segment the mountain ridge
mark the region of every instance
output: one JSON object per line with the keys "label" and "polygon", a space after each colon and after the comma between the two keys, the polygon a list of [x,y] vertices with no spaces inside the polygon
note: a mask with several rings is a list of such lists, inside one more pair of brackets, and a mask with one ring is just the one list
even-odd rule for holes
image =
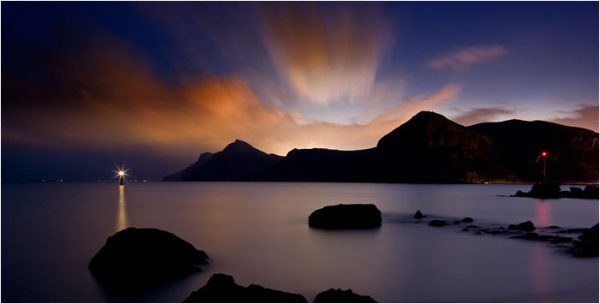
{"label": "mountain ridge", "polygon": [[598,133],[585,129],[541,121],[508,120],[501,122],[489,122],[466,126],[461,125],[437,113],[422,111],[381,138],[374,147],[368,149],[345,151],[324,148],[302,149],[291,149],[285,157],[266,153],[239,139],[229,144],[221,152],[201,154],[198,161],[180,171],[167,176],[162,180],[171,181],[224,181],[228,180],[245,181],[307,181],[330,182],[392,182],[415,183],[470,183],[495,182],[536,182],[542,180],[541,165],[535,161],[542,149],[549,151],[548,166],[548,178],[563,182],[586,182],[598,180]]}

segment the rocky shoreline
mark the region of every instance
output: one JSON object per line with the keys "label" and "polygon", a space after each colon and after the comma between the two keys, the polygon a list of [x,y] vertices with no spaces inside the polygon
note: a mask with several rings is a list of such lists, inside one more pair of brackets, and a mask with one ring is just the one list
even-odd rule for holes
{"label": "rocky shoreline", "polygon": [[521,223],[504,225],[484,224],[476,225],[471,217],[465,217],[461,220],[457,219],[440,218],[425,220],[428,216],[418,209],[413,217],[413,223],[422,223],[434,227],[458,227],[463,232],[469,232],[476,235],[487,235],[504,236],[515,239],[546,242],[550,244],[558,246],[574,257],[598,257],[598,245],[599,247],[598,229],[599,225],[597,224],[589,228],[563,228],[556,226],[552,226],[540,228],[535,226],[533,222],[527,221]]}
{"label": "rocky shoreline", "polygon": [[[89,263],[89,269],[103,286],[113,290],[153,288],[165,283],[203,270],[210,262],[207,254],[173,234],[162,230],[145,228],[127,228],[116,233],[107,239],[106,243]],[[530,221],[515,224],[499,225],[479,223],[471,217],[453,218],[428,215],[418,209],[413,216],[404,216],[401,223],[426,224],[436,229],[459,228],[459,231],[480,235],[504,236],[512,239],[545,242],[559,248],[574,257],[598,257],[598,223],[590,228],[537,227]],[[254,284],[245,287],[237,284],[232,276],[220,273],[212,275],[206,284],[189,295],[183,302],[229,302],[296,303],[307,302],[306,298],[299,294],[267,288]],[[339,204],[323,207],[310,214],[308,224],[313,229],[376,229],[382,226],[382,212],[373,204]],[[360,295],[348,290],[330,288],[319,293],[312,302],[351,303],[377,302],[368,295]]]}
{"label": "rocky shoreline", "polygon": [[565,191],[561,190],[561,185],[558,183],[537,183],[539,184],[534,184],[529,192],[518,191],[512,196],[517,197],[546,198],[567,198],[590,199],[599,199],[599,190],[598,185],[588,185],[583,188],[575,187],[570,187],[569,191]]}

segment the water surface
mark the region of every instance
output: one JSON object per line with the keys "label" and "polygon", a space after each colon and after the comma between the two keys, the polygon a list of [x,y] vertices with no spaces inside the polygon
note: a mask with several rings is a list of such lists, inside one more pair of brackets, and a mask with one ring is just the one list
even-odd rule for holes
{"label": "water surface", "polygon": [[[598,222],[598,200],[563,199],[545,200],[497,196],[528,189],[528,186],[502,185],[417,185],[395,184],[291,183],[164,183],[128,184],[122,192],[115,184],[2,184],[2,302],[99,302],[112,301],[179,302],[205,283],[213,272],[232,274],[238,283],[244,285],[252,283],[301,294],[311,301],[318,292],[334,287],[353,290],[384,302],[598,302],[598,258],[576,259],[545,243],[516,240],[495,236],[476,236],[451,227],[439,229],[419,224],[403,223],[400,219],[408,219],[418,209],[431,216],[472,217],[479,223],[510,224],[532,219],[536,226],[589,227]],[[109,236],[126,227],[154,227],[172,232],[208,253],[212,263],[205,271],[151,291],[125,294],[103,289],[88,271],[87,264]],[[360,231],[327,231],[311,229],[307,226],[308,214],[325,205],[339,203],[375,203],[384,214],[384,223],[381,229]]]}

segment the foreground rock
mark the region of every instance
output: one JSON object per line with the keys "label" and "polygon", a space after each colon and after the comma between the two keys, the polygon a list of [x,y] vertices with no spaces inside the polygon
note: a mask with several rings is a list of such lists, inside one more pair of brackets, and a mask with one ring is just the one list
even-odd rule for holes
{"label": "foreground rock", "polygon": [[348,205],[341,204],[337,205],[324,207],[313,212],[309,217],[309,226],[314,228],[333,229],[353,229],[376,228],[381,226],[382,219],[380,210],[374,204],[350,204]]}
{"label": "foreground rock", "polygon": [[316,297],[313,302],[318,303],[377,303],[374,299],[368,296],[360,295],[354,293],[351,289],[347,290],[335,289],[329,289],[329,290],[319,293]]}
{"label": "foreground rock", "polygon": [[305,303],[308,301],[301,295],[265,288],[261,286],[252,284],[246,287],[236,284],[233,277],[228,275],[227,274],[214,274],[204,286],[191,294],[184,302],[213,303]]}
{"label": "foreground rock", "polygon": [[192,245],[171,233],[156,229],[147,229],[129,228],[118,232],[107,239],[106,243],[92,259],[89,264],[90,271],[104,283],[118,287],[134,287],[163,282],[177,277],[199,271],[203,265],[208,264],[208,256],[204,251],[198,250]]}

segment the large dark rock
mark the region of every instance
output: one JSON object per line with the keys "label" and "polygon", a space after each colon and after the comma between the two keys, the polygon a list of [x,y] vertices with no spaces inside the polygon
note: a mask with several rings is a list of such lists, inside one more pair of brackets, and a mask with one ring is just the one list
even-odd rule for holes
{"label": "large dark rock", "polygon": [[89,269],[103,283],[117,287],[141,286],[158,283],[201,270],[201,266],[208,264],[208,256],[204,251],[198,250],[192,245],[171,233],[156,229],[147,229],[129,228],[118,232],[107,239],[106,243],[92,259],[89,264]]}
{"label": "large dark rock", "polygon": [[236,284],[233,277],[225,274],[218,273],[211,276],[207,284],[194,292],[183,302],[214,303],[305,303],[308,301],[301,295],[265,288],[254,284],[244,287]]}
{"label": "large dark rock", "polygon": [[318,294],[315,298],[313,302],[318,303],[377,303],[374,299],[369,296],[355,294],[351,289],[347,290],[335,289],[329,289]]}
{"label": "large dark rock", "polygon": [[518,224],[510,224],[508,227],[508,229],[512,230],[531,231],[535,230],[535,228],[534,224],[530,221],[526,221]]}
{"label": "large dark rock", "polygon": [[313,212],[309,217],[309,226],[314,228],[333,229],[352,229],[373,228],[377,228],[381,226],[382,219],[380,210],[374,204],[338,204],[340,205],[327,206]]}

